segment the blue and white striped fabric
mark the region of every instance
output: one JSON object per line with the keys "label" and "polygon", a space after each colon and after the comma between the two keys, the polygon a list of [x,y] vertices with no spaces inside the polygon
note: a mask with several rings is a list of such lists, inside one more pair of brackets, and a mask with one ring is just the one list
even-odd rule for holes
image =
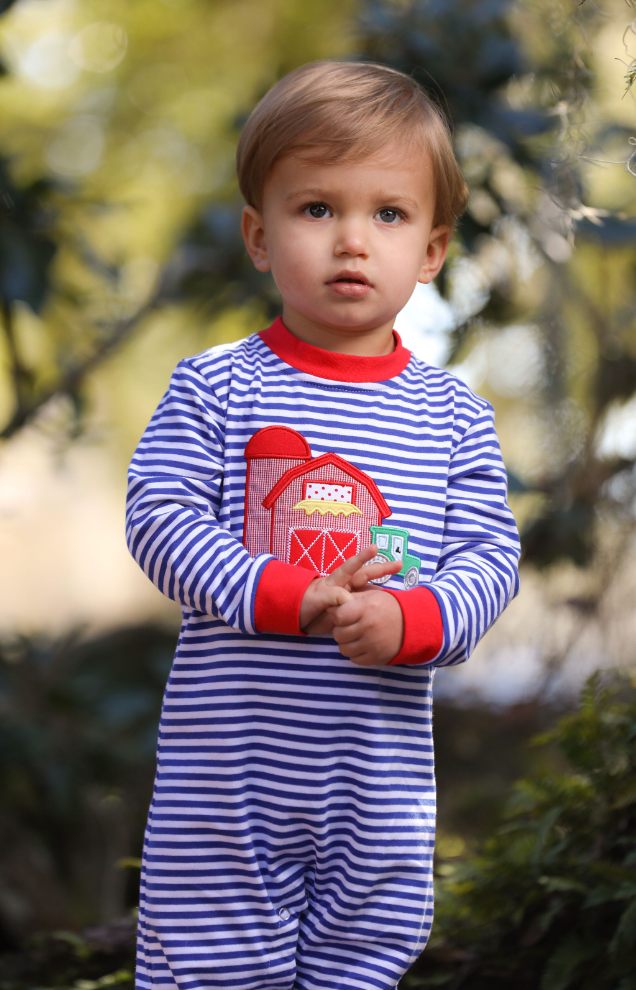
{"label": "blue and white striped fabric", "polygon": [[[432,862],[435,827],[435,788],[431,717],[432,667],[461,663],[517,590],[518,533],[506,502],[506,482],[490,406],[451,375],[412,358],[400,375],[385,381],[349,385],[296,370],[256,335],[181,362],[132,459],[130,474],[126,537],[132,554],[153,582],[183,608],[183,624],[162,710],[156,779],[144,846],[136,985],[139,990],[212,990],[391,990],[426,944],[433,915]],[[410,531],[408,551],[421,559],[420,584],[435,592],[445,625],[443,647],[432,665],[361,668],[342,656],[332,638],[260,635],[254,629],[254,601],[260,575],[271,555],[249,556],[242,543],[246,470],[244,447],[257,430],[273,424],[294,428],[308,441],[314,458],[333,451],[372,478],[392,510],[390,524]],[[396,576],[387,587],[404,587]]]}

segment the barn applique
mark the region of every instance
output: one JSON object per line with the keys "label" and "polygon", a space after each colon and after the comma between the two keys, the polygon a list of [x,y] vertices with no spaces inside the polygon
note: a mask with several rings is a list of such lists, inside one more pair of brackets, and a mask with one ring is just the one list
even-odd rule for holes
{"label": "barn applique", "polygon": [[[243,543],[250,555],[270,553],[281,561],[314,570],[325,576],[372,542],[379,548],[374,562],[399,560],[403,563],[399,573],[407,589],[418,585],[421,560],[408,552],[409,532],[402,528],[382,525],[392,512],[372,478],[336,454],[331,452],[313,459],[309,444],[300,433],[286,426],[268,426],[255,433],[247,443],[244,453],[247,463]],[[392,576],[385,576],[374,583],[385,584]]]}

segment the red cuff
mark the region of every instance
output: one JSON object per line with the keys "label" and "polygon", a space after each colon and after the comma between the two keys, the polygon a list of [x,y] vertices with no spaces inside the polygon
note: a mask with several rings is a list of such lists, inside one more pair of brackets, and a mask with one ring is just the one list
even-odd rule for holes
{"label": "red cuff", "polygon": [[302,599],[309,584],[317,577],[318,573],[305,568],[271,559],[263,569],[256,591],[254,610],[254,622],[257,632],[296,635],[305,635],[299,627],[299,618]]}
{"label": "red cuff", "polygon": [[435,595],[428,589],[423,587],[404,591],[395,591],[386,589],[398,602],[402,611],[404,622],[404,636],[402,646],[398,654],[389,664],[421,665],[431,661],[439,654],[443,643],[443,626],[440,608]]}

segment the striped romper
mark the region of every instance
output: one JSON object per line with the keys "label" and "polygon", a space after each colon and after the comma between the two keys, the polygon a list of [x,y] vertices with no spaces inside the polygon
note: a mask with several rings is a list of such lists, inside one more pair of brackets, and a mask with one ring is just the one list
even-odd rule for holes
{"label": "striped romper", "polygon": [[[458,379],[415,358],[400,344],[387,356],[363,357],[336,354],[302,343],[278,319],[266,331],[181,361],[131,461],[126,536],[133,557],[162,592],[181,603],[183,622],[161,713],[156,776],[143,850],[136,981],[137,990],[391,990],[425,946],[433,917],[432,861],[435,831],[435,790],[430,691],[435,667],[463,662],[517,590],[518,534],[506,500],[506,479],[490,406]],[[384,587],[398,599],[404,616],[404,646],[390,666],[360,667],[341,655],[332,636],[305,637],[298,626],[301,596],[318,572],[325,575],[372,542],[381,557],[403,563]]]}

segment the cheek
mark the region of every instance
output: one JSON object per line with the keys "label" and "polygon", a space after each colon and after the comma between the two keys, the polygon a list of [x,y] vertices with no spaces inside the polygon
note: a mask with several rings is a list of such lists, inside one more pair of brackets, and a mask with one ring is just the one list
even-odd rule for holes
{"label": "cheek", "polygon": [[385,244],[384,260],[387,268],[391,269],[392,278],[409,281],[419,273],[421,266],[424,261],[426,253],[422,245],[422,238],[413,233],[401,238],[397,238],[393,241]]}
{"label": "cheek", "polygon": [[293,280],[295,284],[309,279],[316,267],[319,254],[319,249],[315,238],[308,237],[308,232],[298,232],[294,231],[289,233],[287,237],[278,242],[270,253],[272,270],[278,284],[283,284],[289,280]]}

